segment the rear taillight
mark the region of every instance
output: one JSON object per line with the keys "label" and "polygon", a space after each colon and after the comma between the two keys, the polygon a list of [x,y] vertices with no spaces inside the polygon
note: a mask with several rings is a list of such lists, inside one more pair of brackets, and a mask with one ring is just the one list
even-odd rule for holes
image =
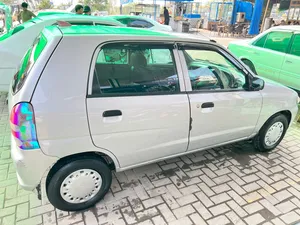
{"label": "rear taillight", "polygon": [[36,128],[33,108],[31,104],[26,102],[22,102],[14,106],[11,112],[10,119],[11,128],[13,137],[15,138],[16,143],[21,149],[26,150],[31,150],[40,148],[39,145],[37,138]]}

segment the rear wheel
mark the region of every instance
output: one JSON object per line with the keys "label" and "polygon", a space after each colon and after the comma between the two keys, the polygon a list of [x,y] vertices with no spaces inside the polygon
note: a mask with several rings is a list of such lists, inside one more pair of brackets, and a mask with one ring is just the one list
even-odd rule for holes
{"label": "rear wheel", "polygon": [[111,185],[112,177],[111,172],[108,166],[101,159],[90,157],[91,158],[77,159],[66,164],[58,169],[50,179],[47,186],[47,195],[49,200],[52,205],[61,210],[68,211],[74,211],[83,210],[93,206],[106,195]]}
{"label": "rear wheel", "polygon": [[288,122],[287,117],[281,114],[279,114],[269,119],[266,123],[261,129],[255,138],[253,142],[256,149],[262,152],[264,152],[272,150],[277,147],[284,137],[287,129],[288,127]]}
{"label": "rear wheel", "polygon": [[255,74],[257,74],[254,64],[249,60],[245,59],[242,59],[243,63],[249,67],[251,71]]}

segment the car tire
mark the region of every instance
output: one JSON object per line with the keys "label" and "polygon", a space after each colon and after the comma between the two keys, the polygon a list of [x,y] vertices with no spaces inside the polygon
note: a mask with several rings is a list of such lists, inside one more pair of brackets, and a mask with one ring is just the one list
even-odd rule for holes
{"label": "car tire", "polygon": [[94,157],[87,157],[89,158],[76,159],[60,167],[51,177],[46,188],[49,201],[55,207],[64,211],[77,211],[89,208],[93,206],[104,197],[109,190],[112,180],[112,176],[111,171],[103,159]]}
{"label": "car tire", "polygon": [[249,60],[245,59],[242,59],[242,62],[249,67],[250,70],[255,74],[257,74],[254,64]]}
{"label": "car tire", "polygon": [[277,114],[269,119],[264,125],[259,132],[255,137],[253,141],[253,143],[256,149],[261,152],[265,152],[270,151],[276,148],[282,140],[284,137],[288,127],[288,120],[286,116],[282,114]]}

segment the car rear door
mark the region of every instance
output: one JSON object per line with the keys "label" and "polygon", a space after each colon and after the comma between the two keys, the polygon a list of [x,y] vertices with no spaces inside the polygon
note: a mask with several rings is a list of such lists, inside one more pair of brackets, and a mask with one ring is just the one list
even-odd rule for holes
{"label": "car rear door", "polygon": [[282,65],[292,36],[292,32],[288,31],[273,31],[264,36],[256,42],[253,45],[249,51],[250,58],[254,64],[256,70],[259,75],[278,82]]}
{"label": "car rear door", "polygon": [[247,138],[251,136],[254,132],[262,105],[262,97],[259,91],[248,91],[249,80],[247,76],[240,68],[237,63],[228,53],[216,46],[207,44],[199,45],[189,45],[185,44],[180,47],[179,55],[181,60],[186,83],[186,87],[190,102],[192,124],[191,127],[189,145],[188,150],[191,151],[218,145]]}
{"label": "car rear door", "polygon": [[288,54],[286,54],[282,67],[280,75],[280,83],[281,83],[292,88],[297,90],[300,91],[300,70],[299,72],[300,64],[300,33],[295,33],[293,37],[291,47],[289,50]]}
{"label": "car rear door", "polygon": [[[178,54],[174,49],[174,44],[119,42],[105,45],[96,51],[92,65],[89,86],[89,92],[87,98],[87,108],[91,134],[95,146],[106,149],[112,152],[119,161],[121,167],[126,168],[155,160],[168,156],[182,153],[187,150],[188,140],[190,115],[188,98],[184,88],[182,71],[178,59]],[[162,50],[170,60],[167,65],[164,65],[161,69],[159,64],[153,64],[156,60],[149,64],[149,51]],[[168,81],[172,76],[172,82]]]}

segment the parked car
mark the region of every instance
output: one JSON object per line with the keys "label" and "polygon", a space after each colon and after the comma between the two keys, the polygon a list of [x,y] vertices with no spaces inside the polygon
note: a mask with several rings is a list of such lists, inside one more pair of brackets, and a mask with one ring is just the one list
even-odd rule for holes
{"label": "parked car", "polygon": [[42,10],[38,12],[37,17],[46,16],[56,14],[61,14],[59,15],[64,14],[74,14],[73,12],[69,12],[65,10],[53,10],[49,9],[51,10]]}
{"label": "parked car", "polygon": [[[296,116],[298,97],[296,92],[281,85],[267,82],[251,73],[247,67],[219,45],[207,39],[195,39],[142,29],[110,27],[100,27],[96,29],[86,26],[73,26],[67,27],[51,26],[45,28],[23,59],[9,89],[9,108],[12,137],[11,154],[16,167],[19,184],[26,190],[36,190],[40,197],[41,181],[45,176],[45,188],[49,201],[58,209],[69,211],[82,210],[92,206],[106,195],[110,187],[112,179],[112,170],[122,171],[147,164],[243,140],[252,140],[258,151],[270,151],[279,144]],[[200,85],[196,85],[195,79],[199,79]],[[202,80],[198,76],[206,76]]]}
{"label": "parked car", "polygon": [[171,32],[173,31],[171,27],[171,26],[161,24],[151,19],[141,16],[123,15],[114,15],[109,17],[116,19],[117,20],[128,27],[135,27],[142,28],[159,31]]}
{"label": "parked car", "polygon": [[300,26],[276,26],[264,32],[251,40],[245,41],[238,41],[230,43],[228,48],[232,53],[238,57],[247,65],[251,68],[251,70],[259,75],[280,83],[285,85],[298,91],[300,91],[300,75],[299,71],[300,57]]}
{"label": "parked car", "polygon": [[0,36],[0,91],[8,91],[10,81],[12,77],[15,73],[18,65],[24,55],[29,47],[31,46],[35,39],[45,26],[56,24],[60,20],[68,22],[74,25],[96,25],[119,26],[124,26],[123,24],[109,17],[102,17],[86,16],[70,14],[71,15],[64,15],[52,15],[40,17],[37,17],[18,26],[8,32]]}

